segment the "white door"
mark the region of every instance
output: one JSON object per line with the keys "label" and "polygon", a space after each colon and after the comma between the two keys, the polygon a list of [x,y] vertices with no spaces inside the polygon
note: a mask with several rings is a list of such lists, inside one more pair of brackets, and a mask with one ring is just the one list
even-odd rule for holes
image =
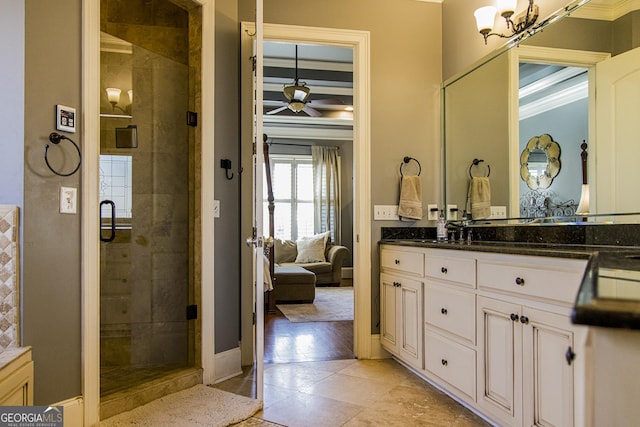
{"label": "white door", "polygon": [[406,361],[418,369],[422,369],[422,330],[423,326],[422,317],[422,290],[423,286],[422,282],[402,278],[400,288],[399,286],[400,296],[399,301],[401,305],[399,312],[401,316],[399,320],[400,324],[400,329],[398,335],[401,341],[399,351]]}
{"label": "white door", "polygon": [[398,295],[397,290],[399,283],[397,277],[382,273],[380,279],[381,323],[381,330],[380,332],[382,345],[390,352],[397,354],[397,309],[398,305],[397,300]]}
{"label": "white door", "polygon": [[636,115],[640,108],[640,47],[596,64],[596,85],[597,89],[596,100],[597,127],[596,134],[596,192],[596,213],[610,213],[637,212],[640,205],[640,194],[637,190],[637,184],[640,180],[640,169],[638,165],[638,136],[640,132],[640,121]]}
{"label": "white door", "polygon": [[[264,345],[264,255],[263,202],[262,198],[263,192],[262,172],[264,163],[263,148],[263,133],[262,114],[255,114],[255,126],[254,141],[255,147],[253,167],[253,224],[254,229],[253,244],[253,274],[255,286],[254,300],[255,304],[255,325],[254,329],[255,345],[256,399],[263,400]],[[254,111],[262,111],[263,93],[263,0],[256,0],[256,25],[255,48],[255,68],[254,93],[255,107]]]}

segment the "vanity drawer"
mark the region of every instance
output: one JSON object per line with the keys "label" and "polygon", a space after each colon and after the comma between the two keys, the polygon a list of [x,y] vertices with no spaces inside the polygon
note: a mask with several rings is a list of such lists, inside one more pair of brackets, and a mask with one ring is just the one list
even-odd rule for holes
{"label": "vanity drawer", "polygon": [[476,352],[472,349],[464,346],[439,335],[429,330],[425,330],[425,369],[441,378],[461,391],[475,401],[476,357]]}
{"label": "vanity drawer", "polygon": [[384,246],[381,250],[381,268],[385,270],[391,270],[410,274],[422,277],[424,274],[424,253],[418,252],[390,249]]}
{"label": "vanity drawer", "polygon": [[475,294],[456,289],[431,283],[427,283],[425,287],[425,295],[424,299],[425,311],[425,322],[457,336],[467,341],[471,344],[475,344]]}
{"label": "vanity drawer", "polygon": [[490,262],[479,260],[477,268],[478,272],[478,288],[483,289],[489,289],[517,295],[534,297],[572,304],[575,300],[584,272],[586,262],[559,260],[551,258],[542,261],[537,258],[532,258],[530,263],[519,259],[517,263]]}
{"label": "vanity drawer", "polygon": [[425,266],[425,272],[426,276],[441,280],[451,281],[463,285],[475,288],[476,278],[476,259],[433,255],[429,253],[426,258]]}

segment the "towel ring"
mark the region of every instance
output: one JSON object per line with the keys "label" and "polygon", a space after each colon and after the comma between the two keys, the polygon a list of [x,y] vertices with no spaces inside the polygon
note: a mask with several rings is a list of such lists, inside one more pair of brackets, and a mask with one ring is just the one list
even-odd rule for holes
{"label": "towel ring", "polygon": [[[473,178],[473,176],[471,172],[473,166],[477,166],[480,164],[478,163],[484,162],[484,160],[478,159],[474,159],[472,162],[472,163],[469,168],[469,174],[470,178]],[[490,166],[488,163],[487,166],[488,171],[486,177],[489,177],[490,175]]]}
{"label": "towel ring", "polygon": [[402,170],[402,168],[404,164],[408,164],[411,160],[415,161],[417,164],[419,169],[418,172],[418,176],[420,176],[421,172],[421,166],[418,160],[414,158],[407,156],[406,155],[403,159],[403,163],[400,164],[400,172],[401,176],[404,176]]}
{"label": "towel ring", "polygon": [[55,170],[50,164],[48,160],[48,154],[49,144],[45,145],[44,155],[44,159],[47,166],[53,173],[59,176],[65,177],[70,176],[76,173],[80,167],[82,162],[82,157],[80,149],[78,145],[74,141],[67,137],[56,132],[52,132],[49,136],[49,140],[52,144],[57,145],[63,140],[68,140],[75,148],[78,154],[78,162],[75,168],[71,172],[67,173],[63,173]]}

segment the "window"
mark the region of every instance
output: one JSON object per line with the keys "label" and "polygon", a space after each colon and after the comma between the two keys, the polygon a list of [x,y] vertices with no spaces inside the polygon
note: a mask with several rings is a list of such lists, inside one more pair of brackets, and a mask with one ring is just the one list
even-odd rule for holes
{"label": "window", "polygon": [[[110,200],[114,202],[116,209],[116,215],[118,228],[122,228],[123,225],[130,224],[132,216],[132,156],[120,155],[100,155],[99,168],[100,177],[99,184],[100,200]],[[111,218],[111,209],[103,209],[102,214],[102,218]]]}
{"label": "window", "polygon": [[[314,235],[313,175],[313,169],[310,155],[270,155],[270,161],[275,208],[274,213],[274,238],[296,240],[302,237]],[[265,184],[263,195],[264,204],[263,215],[263,225],[266,234],[269,229],[268,200],[267,189]],[[266,184],[266,172],[263,168],[264,180]]]}

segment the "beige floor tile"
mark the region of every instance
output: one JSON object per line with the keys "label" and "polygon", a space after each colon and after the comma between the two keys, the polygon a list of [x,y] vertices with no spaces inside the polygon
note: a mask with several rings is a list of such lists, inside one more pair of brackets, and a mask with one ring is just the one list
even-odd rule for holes
{"label": "beige floor tile", "polygon": [[357,363],[350,365],[339,371],[340,374],[369,379],[373,379],[377,381],[394,384],[399,384],[403,381],[415,375],[407,369],[392,359],[381,359],[379,360],[362,360]]}
{"label": "beige floor tile", "polygon": [[265,406],[261,413],[256,414],[256,417],[260,417],[268,421],[277,423],[291,427],[320,427],[339,426],[343,425],[363,410],[360,406],[347,403],[316,395],[310,395],[303,393],[297,393],[289,399],[280,401],[272,405]]}
{"label": "beige floor tile", "polygon": [[[318,361],[316,362],[291,363],[290,366],[301,366],[305,368],[311,368],[316,369],[321,371],[325,371],[334,373],[342,370],[351,366],[356,365],[363,362],[356,359],[346,359],[344,360]],[[276,366],[274,365],[264,365],[267,366]]]}
{"label": "beige floor tile", "polygon": [[374,403],[391,390],[396,385],[390,383],[364,378],[357,377],[336,373],[319,382],[308,385],[301,390],[308,394],[318,395],[353,404],[368,407],[376,404]]}
{"label": "beige floor tile", "polygon": [[275,364],[270,366],[264,370],[264,380],[265,386],[275,386],[291,390],[299,391],[326,378],[333,374],[330,372],[316,369],[306,366],[306,364]]}

